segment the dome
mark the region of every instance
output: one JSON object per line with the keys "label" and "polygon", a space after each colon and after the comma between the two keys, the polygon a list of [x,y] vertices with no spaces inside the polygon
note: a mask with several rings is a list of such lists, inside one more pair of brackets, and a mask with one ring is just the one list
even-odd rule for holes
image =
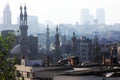
{"label": "dome", "polygon": [[12,54],[20,54],[20,44],[18,44],[14,47],[13,48],[11,51]]}

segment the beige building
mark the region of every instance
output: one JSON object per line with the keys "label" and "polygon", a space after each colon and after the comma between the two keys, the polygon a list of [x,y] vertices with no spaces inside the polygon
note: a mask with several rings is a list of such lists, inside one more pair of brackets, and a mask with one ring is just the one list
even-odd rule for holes
{"label": "beige building", "polygon": [[[32,67],[33,63],[32,64],[31,66],[31,62],[33,62],[33,61],[29,61],[29,60],[22,59],[21,61],[21,65],[15,65],[16,69],[16,80],[22,80],[24,77],[24,80],[43,80],[41,79],[48,80],[53,80],[53,76],[58,74],[62,74],[65,70],[73,69],[69,66],[65,66],[64,67],[58,66],[54,67],[50,66],[52,67],[43,66],[45,67],[41,66],[33,66]],[[36,63],[35,62],[38,62],[36,61],[35,61],[34,63],[34,64],[38,64]]]}

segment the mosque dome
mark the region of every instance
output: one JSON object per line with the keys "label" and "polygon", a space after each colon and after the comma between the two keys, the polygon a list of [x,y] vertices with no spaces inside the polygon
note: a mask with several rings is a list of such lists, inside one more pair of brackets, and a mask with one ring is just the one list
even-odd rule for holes
{"label": "mosque dome", "polygon": [[[13,54],[21,54],[21,50],[20,52],[21,48],[21,44],[17,44],[17,45],[13,47],[10,53]],[[31,50],[27,49],[27,53],[30,53],[30,51]]]}
{"label": "mosque dome", "polygon": [[11,54],[20,54],[20,46],[22,45],[18,44],[16,46],[15,45],[11,51]]}

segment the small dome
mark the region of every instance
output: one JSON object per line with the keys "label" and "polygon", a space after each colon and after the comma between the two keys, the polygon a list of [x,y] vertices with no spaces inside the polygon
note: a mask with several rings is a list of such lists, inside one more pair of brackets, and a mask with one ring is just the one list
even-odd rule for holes
{"label": "small dome", "polygon": [[14,47],[13,48],[11,51],[12,54],[20,54],[20,44],[18,44]]}

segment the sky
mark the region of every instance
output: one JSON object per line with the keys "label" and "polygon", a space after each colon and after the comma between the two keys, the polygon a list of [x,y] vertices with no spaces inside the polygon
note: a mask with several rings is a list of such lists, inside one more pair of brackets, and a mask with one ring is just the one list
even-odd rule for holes
{"label": "sky", "polygon": [[[104,8],[106,13],[106,22],[107,24],[120,23],[120,0],[0,0],[0,17],[2,18],[4,8],[6,4],[9,4],[10,6],[10,8],[12,12],[12,22],[14,25],[17,21],[17,17],[18,17],[20,13],[20,9],[19,8],[21,4],[23,7],[26,3],[27,9],[28,16],[29,15],[33,15],[38,16],[39,22],[40,23],[45,23],[47,21],[51,21],[55,24],[63,23],[68,24],[75,24],[77,22],[81,23],[80,22],[80,12],[82,8],[88,8],[90,12],[90,14],[94,15],[95,16],[96,16],[96,12],[97,8]],[[1,19],[0,21],[2,21]]]}

